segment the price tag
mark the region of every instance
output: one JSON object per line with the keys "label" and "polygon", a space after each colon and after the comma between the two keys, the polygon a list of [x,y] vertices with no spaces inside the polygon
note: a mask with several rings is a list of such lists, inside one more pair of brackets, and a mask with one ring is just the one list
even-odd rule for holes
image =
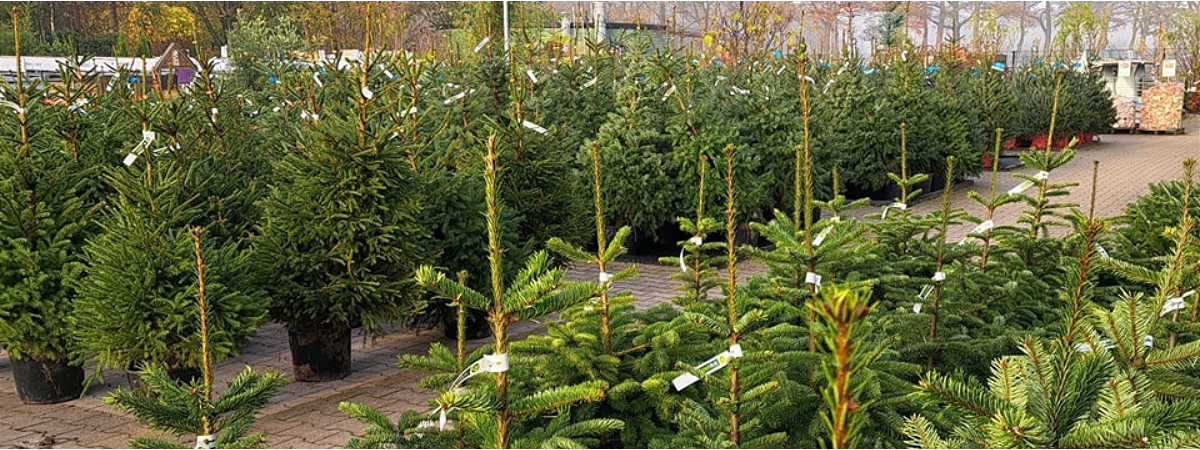
{"label": "price tag", "polygon": [[546,129],[534,123],[527,120],[523,120],[522,123],[523,126],[543,135],[547,133]]}
{"label": "price tag", "polygon": [[[727,350],[720,353],[693,368],[694,372],[702,372],[706,375],[710,375],[725,367],[735,359],[741,358],[744,355],[740,344],[734,344]],[[689,371],[673,379],[672,383],[677,391],[681,391],[701,379]]]}
{"label": "price tag", "polygon": [[813,239],[812,243],[813,247],[821,245],[827,236],[833,229],[833,225],[829,225],[824,229]]}

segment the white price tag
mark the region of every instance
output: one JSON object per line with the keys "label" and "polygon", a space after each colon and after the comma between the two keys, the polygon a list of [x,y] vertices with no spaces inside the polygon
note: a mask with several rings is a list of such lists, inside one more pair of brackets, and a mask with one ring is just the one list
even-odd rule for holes
{"label": "white price tag", "polygon": [[988,231],[994,227],[994,222],[991,220],[987,220],[977,225],[972,229],[971,234],[979,234]]}
{"label": "white price tag", "polygon": [[806,284],[810,284],[814,286],[814,293],[819,293],[820,292],[822,276],[819,275],[813,272],[807,272],[805,278]]}
{"label": "white price tag", "polygon": [[207,450],[216,448],[216,444],[217,438],[215,435],[197,435],[196,440],[195,449],[203,449]]}
{"label": "white price tag", "polygon": [[1144,339],[1143,343],[1145,347],[1149,348],[1153,348],[1154,344],[1154,337],[1151,335],[1147,335]]}
{"label": "white price tag", "polygon": [[498,373],[507,372],[509,365],[508,354],[489,354],[484,356],[481,360],[484,364],[481,370],[492,373]]}
{"label": "white price tag", "polygon": [[585,83],[582,87],[587,88],[592,86],[595,85],[598,80],[598,77],[593,77],[592,79]]}
{"label": "white price tag", "polygon": [[1022,193],[1034,185],[1034,182],[1026,180],[1021,183],[1006,192],[1010,195],[1017,195]]}
{"label": "white price tag", "polygon": [[918,299],[923,300],[927,299],[929,295],[931,295],[935,287],[931,285],[923,285],[922,288],[917,297]]}
{"label": "white price tag", "polygon": [[825,228],[813,239],[812,243],[813,247],[821,245],[827,236],[833,229],[833,224]]}
{"label": "white price tag", "polygon": [[932,278],[932,281],[936,282],[940,282],[945,280],[946,279],[946,275],[945,273],[941,271],[936,271]]}
{"label": "white price tag", "polygon": [[319,77],[319,72],[314,72],[312,78],[318,87],[323,87],[323,83]]}
{"label": "white price tag", "polygon": [[917,313],[918,314],[921,312],[923,304],[921,303],[914,303],[913,307],[912,308],[913,313]]}
{"label": "white price tag", "polygon": [[1186,305],[1182,297],[1176,297],[1170,299],[1164,303],[1163,309],[1161,313],[1160,312],[1160,317],[1164,316],[1172,312],[1184,309]]}
{"label": "white price tag", "polygon": [[600,272],[598,275],[598,279],[600,283],[605,283],[611,280],[612,277],[610,273],[604,272]]}
{"label": "white price tag", "polygon": [[676,92],[676,87],[675,85],[671,85],[669,89],[664,93],[661,99],[662,102],[664,102],[668,99],[670,95]]}
{"label": "white price tag", "polygon": [[1110,257],[1108,253],[1104,247],[1102,247],[1099,243],[1095,243],[1094,248],[1097,253],[1100,257],[1105,259],[1109,259]]}
{"label": "white price tag", "polygon": [[482,50],[485,45],[489,42],[490,42],[490,36],[485,36],[477,45],[474,49],[474,53],[477,53]]}
{"label": "white price tag", "polygon": [[130,153],[124,158],[123,163],[127,167],[132,165],[136,160],[138,156],[136,153]]}
{"label": "white price tag", "polygon": [[523,120],[522,123],[523,126],[532,130],[540,134],[546,134],[548,130],[534,123],[527,120]]}
{"label": "white price tag", "polygon": [[368,100],[372,99],[374,95],[373,91],[366,86],[363,86],[360,91],[363,97]]}
{"label": "white price tag", "polygon": [[448,105],[454,102],[463,98],[471,93],[475,92],[475,89],[469,89],[444,100],[443,103],[444,105]]}
{"label": "white price tag", "polygon": [[1035,179],[1039,181],[1043,181],[1047,180],[1049,176],[1049,172],[1043,171],[1038,171],[1034,176]]}
{"label": "white price tag", "polygon": [[903,211],[907,209],[906,203],[900,202],[894,202],[889,205],[884,207],[881,215],[881,219],[886,219],[888,211],[893,208],[898,209]]}
{"label": "white price tag", "polygon": [[526,73],[527,77],[531,80],[533,84],[537,84],[539,81],[532,69],[527,69],[525,73]]}
{"label": "white price tag", "polygon": [[673,386],[675,387],[676,391],[681,391],[691,385],[701,380],[695,375],[689,372],[685,372],[674,379],[672,381]]}
{"label": "white price tag", "polygon": [[[706,375],[710,375],[725,367],[735,359],[743,357],[743,352],[740,344],[734,344],[727,350],[722,352],[700,364],[694,367],[694,372],[702,372]],[[675,378],[672,382],[678,392],[700,380],[701,379],[689,371]]]}

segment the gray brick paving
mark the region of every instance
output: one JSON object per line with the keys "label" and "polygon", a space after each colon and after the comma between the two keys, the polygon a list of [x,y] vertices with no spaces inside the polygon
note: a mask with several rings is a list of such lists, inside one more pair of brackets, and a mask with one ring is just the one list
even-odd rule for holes
{"label": "gray brick paving", "polygon": [[[431,394],[415,386],[420,375],[395,369],[397,354],[425,352],[433,341],[451,345],[436,331],[413,332],[393,329],[385,336],[373,341],[360,336],[353,342],[353,374],[344,380],[324,383],[290,383],[261,413],[256,428],[268,432],[273,447],[326,448],[342,447],[362,427],[336,410],[340,401],[354,401],[371,405],[392,416],[406,409],[424,409]],[[56,405],[24,405],[17,399],[8,357],[0,352],[0,447],[53,447],[118,448],[127,446],[128,437],[154,435],[132,418],[100,404],[100,398],[114,388],[128,386],[122,371],[104,371],[103,380],[93,384],[84,398]],[[1102,135],[1102,141],[1083,147],[1074,162],[1052,173],[1051,181],[1080,183],[1066,201],[1086,206],[1091,186],[1091,160],[1100,161],[1100,181],[1097,194],[1096,213],[1102,217],[1119,215],[1124,205],[1146,192],[1148,183],[1181,176],[1181,161],[1187,157],[1200,157],[1200,118],[1193,117],[1184,123],[1190,135]],[[216,373],[218,389],[245,366],[279,371],[290,375],[290,357],[285,330],[277,323],[262,327],[240,357],[219,364]],[[675,294],[676,283],[667,279],[677,268],[640,263],[640,277],[620,283],[615,288],[636,293],[638,309],[669,301]],[[972,184],[952,191],[952,203],[979,217],[984,210],[965,196],[969,190],[987,191],[987,173]],[[1011,204],[996,213],[996,225],[1014,224],[1022,207]],[[596,279],[595,267],[578,267],[567,275],[573,280]],[[1010,171],[1000,173],[997,191],[1004,191],[1019,183]],[[939,208],[938,202],[926,200],[911,208],[919,214]],[[518,336],[538,331],[539,325],[523,323],[515,328]],[[751,263],[738,270],[742,277],[762,271],[760,266]],[[953,228],[949,238],[956,240],[970,229],[969,224]],[[619,263],[611,271],[618,270],[628,263]],[[471,344],[479,345],[488,341],[479,339]],[[1034,173],[1026,167],[1019,172]]]}

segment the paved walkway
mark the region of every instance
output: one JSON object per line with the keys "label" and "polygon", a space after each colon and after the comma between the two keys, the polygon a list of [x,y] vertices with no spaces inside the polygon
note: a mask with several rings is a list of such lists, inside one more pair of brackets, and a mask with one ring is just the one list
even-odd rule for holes
{"label": "paved walkway", "polygon": [[[371,405],[394,417],[401,411],[410,409],[425,410],[431,394],[415,386],[421,375],[395,369],[397,355],[404,353],[424,353],[432,342],[453,343],[442,339],[439,331],[393,332],[373,342],[356,339],[353,350],[353,375],[343,380],[323,383],[290,383],[261,413],[256,428],[268,433],[272,447],[319,448],[341,448],[364,426],[336,410],[340,401],[354,401]],[[104,380],[92,386],[86,398],[55,405],[24,405],[17,399],[8,357],[0,352],[0,447],[37,448],[63,447],[108,448],[127,448],[129,437],[150,435],[146,428],[129,417],[100,404],[100,398],[113,388],[128,386],[122,371],[104,372]],[[1098,216],[1117,216],[1125,204],[1146,192],[1148,183],[1180,176],[1181,162],[1186,156],[1200,158],[1200,119],[1194,117],[1184,124],[1193,134],[1177,136],[1129,135],[1103,135],[1102,142],[1083,147],[1075,161],[1053,173],[1052,181],[1079,182],[1068,201],[1086,205],[1091,182],[1091,160],[1101,161],[1097,209]],[[219,364],[216,376],[218,389],[246,365],[261,369],[274,369],[290,375],[290,359],[286,334],[279,324],[263,326],[240,357]],[[667,301],[674,295],[675,284],[666,278],[678,268],[640,264],[640,277],[615,286],[637,294],[639,308]],[[983,210],[965,197],[968,190],[987,190],[987,174],[970,186],[953,191],[953,203],[978,216]],[[1011,204],[997,212],[996,224],[1013,224],[1022,207]],[[1020,182],[1009,173],[1000,173],[998,191],[1006,190]],[[595,279],[595,269],[580,268],[568,274],[573,280]],[[924,213],[939,207],[938,201],[926,201],[913,206],[914,211]],[[538,331],[538,326],[527,322],[515,329],[519,335]],[[964,225],[951,232],[951,240],[963,236],[970,227]],[[747,275],[758,271],[752,264],[738,272]]]}

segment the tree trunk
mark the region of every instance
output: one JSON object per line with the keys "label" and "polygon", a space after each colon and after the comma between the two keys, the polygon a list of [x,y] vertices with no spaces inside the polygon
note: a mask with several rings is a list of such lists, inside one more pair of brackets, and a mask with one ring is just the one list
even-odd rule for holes
{"label": "tree trunk", "polygon": [[923,19],[922,44],[922,48],[929,48],[929,24],[930,20],[929,13],[929,9],[928,5],[924,5],[925,13]]}
{"label": "tree trunk", "polygon": [[937,38],[935,41],[935,45],[940,45],[944,37],[946,12],[947,6],[946,7],[947,1],[938,1],[938,18],[936,30]]}
{"label": "tree trunk", "polygon": [[1049,55],[1052,43],[1053,31],[1053,13],[1051,3],[1050,1],[1044,1],[1045,6],[1043,11],[1044,31],[1043,54],[1048,56]]}
{"label": "tree trunk", "polygon": [[[1027,14],[1026,13],[1027,9],[1026,6],[1031,2],[1021,2],[1021,10],[1019,14],[1019,22],[1018,41],[1016,47],[1016,51],[1023,51],[1026,37]],[[1010,61],[1010,65],[1015,65],[1015,61]]]}
{"label": "tree trunk", "polygon": [[118,2],[112,1],[109,2],[110,14],[112,18],[113,32],[114,34],[119,35],[120,33],[120,17],[118,14]]}

